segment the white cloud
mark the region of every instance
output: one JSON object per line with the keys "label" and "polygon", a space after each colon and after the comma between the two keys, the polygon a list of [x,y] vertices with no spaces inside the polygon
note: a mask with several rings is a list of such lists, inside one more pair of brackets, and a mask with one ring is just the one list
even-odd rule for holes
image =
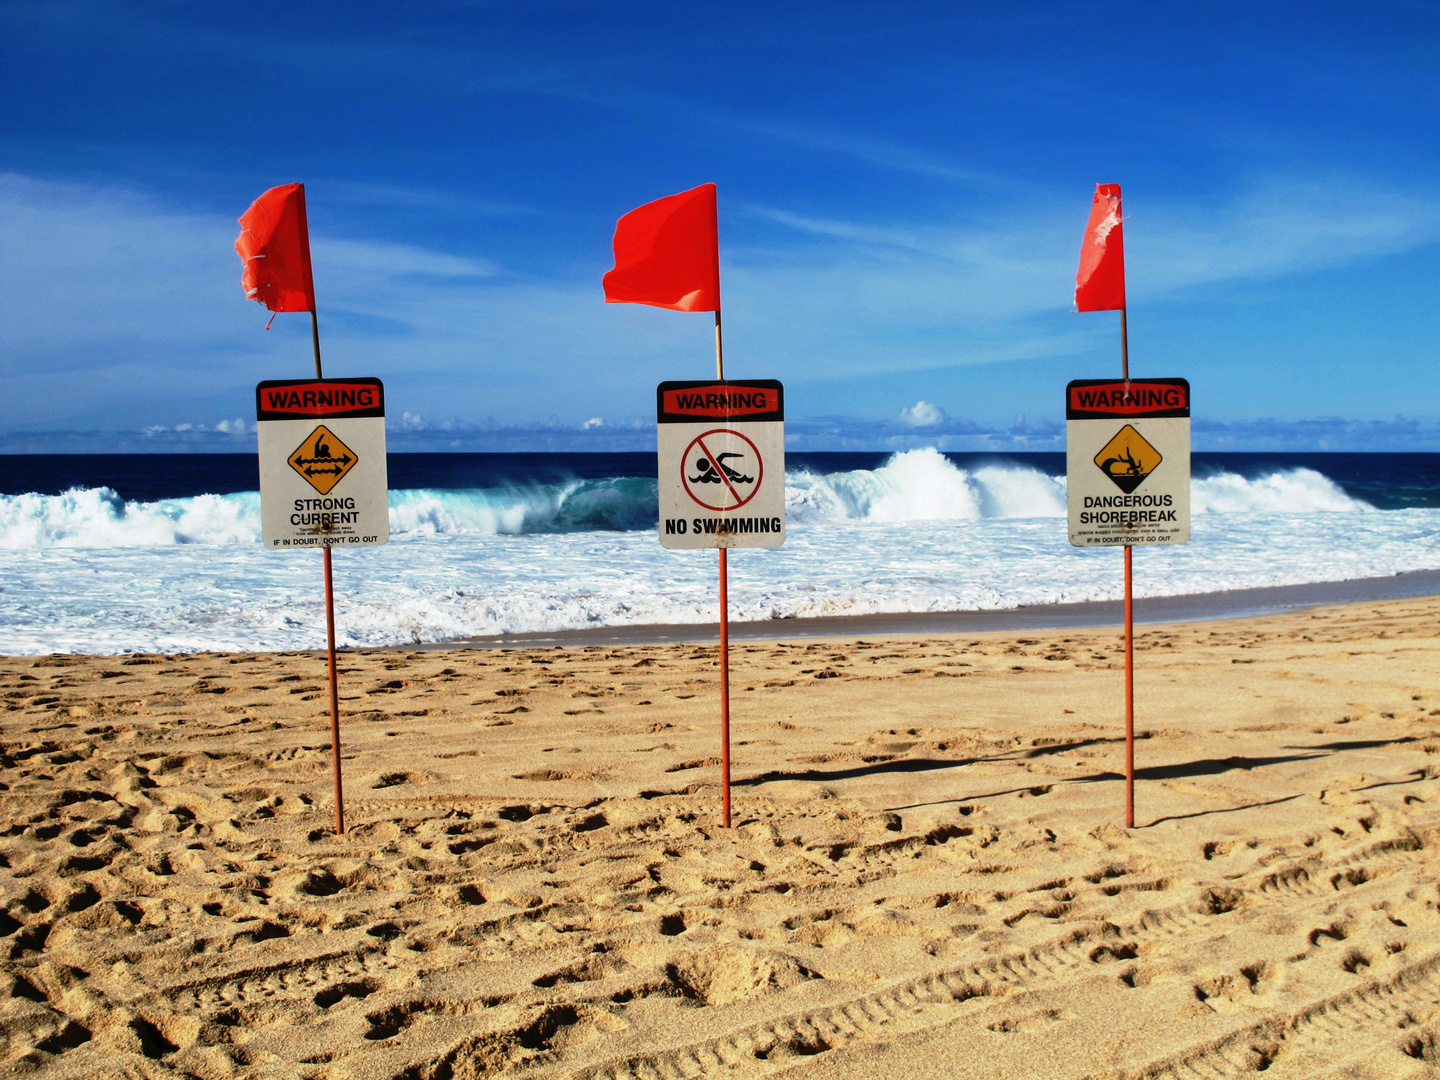
{"label": "white cloud", "polygon": [[916,402],[914,406],[902,409],[898,419],[904,425],[915,428],[936,426],[944,423],[949,419],[943,408],[929,402],[921,400]]}

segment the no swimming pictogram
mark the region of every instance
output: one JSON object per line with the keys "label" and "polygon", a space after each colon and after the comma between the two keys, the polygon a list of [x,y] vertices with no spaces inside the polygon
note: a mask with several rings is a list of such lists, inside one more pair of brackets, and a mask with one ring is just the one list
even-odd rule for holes
{"label": "no swimming pictogram", "polygon": [[692,440],[681,457],[681,480],[687,495],[699,506],[716,511],[734,510],[750,502],[761,488],[764,466],[761,454],[753,441],[738,431],[721,428],[705,432]]}

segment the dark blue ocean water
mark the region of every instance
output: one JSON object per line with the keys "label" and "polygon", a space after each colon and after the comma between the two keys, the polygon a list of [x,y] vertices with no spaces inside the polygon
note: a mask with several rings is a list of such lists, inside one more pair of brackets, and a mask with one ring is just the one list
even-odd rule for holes
{"label": "dark blue ocean water", "polygon": [[[0,496],[33,493],[55,495],[73,488],[109,487],[127,501],[148,501],[258,490],[257,458],[252,454],[101,454],[93,455],[0,455]],[[655,477],[655,453],[391,453],[388,459],[390,489],[485,489],[624,477]],[[1350,495],[1381,509],[1440,507],[1440,453],[1196,453],[1191,468],[1196,479],[1227,472],[1254,479],[1280,471],[1303,468],[1322,473]],[[787,468],[824,474],[876,469],[892,456],[889,452],[788,453]],[[1021,464],[1058,477],[1066,471],[1063,453],[1012,454],[951,453],[944,456],[967,471],[995,461]]]}

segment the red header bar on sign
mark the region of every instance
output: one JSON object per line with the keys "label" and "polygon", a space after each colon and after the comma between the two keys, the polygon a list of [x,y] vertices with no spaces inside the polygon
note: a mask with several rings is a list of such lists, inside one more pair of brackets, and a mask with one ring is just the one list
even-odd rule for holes
{"label": "red header bar on sign", "polygon": [[383,387],[378,379],[355,379],[351,380],[276,381],[261,383],[257,388],[257,418],[261,420],[320,417],[384,416]]}
{"label": "red header bar on sign", "polygon": [[1131,417],[1188,417],[1190,408],[1189,385],[1185,379],[1164,379],[1166,380],[1128,381],[1078,380],[1067,386],[1067,418],[1126,416]]}
{"label": "red header bar on sign", "polygon": [[776,412],[780,407],[779,388],[756,387],[730,383],[718,384],[664,390],[662,394],[662,411],[668,414],[716,418],[733,417]]}

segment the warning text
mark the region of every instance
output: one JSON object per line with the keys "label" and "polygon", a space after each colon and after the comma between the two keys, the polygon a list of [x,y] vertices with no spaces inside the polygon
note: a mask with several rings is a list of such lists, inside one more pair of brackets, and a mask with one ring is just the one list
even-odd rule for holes
{"label": "warning text", "polygon": [[739,517],[731,518],[697,517],[692,519],[678,518],[668,518],[664,520],[664,532],[669,535],[704,534],[729,534],[780,533],[783,528],[780,517]]}

